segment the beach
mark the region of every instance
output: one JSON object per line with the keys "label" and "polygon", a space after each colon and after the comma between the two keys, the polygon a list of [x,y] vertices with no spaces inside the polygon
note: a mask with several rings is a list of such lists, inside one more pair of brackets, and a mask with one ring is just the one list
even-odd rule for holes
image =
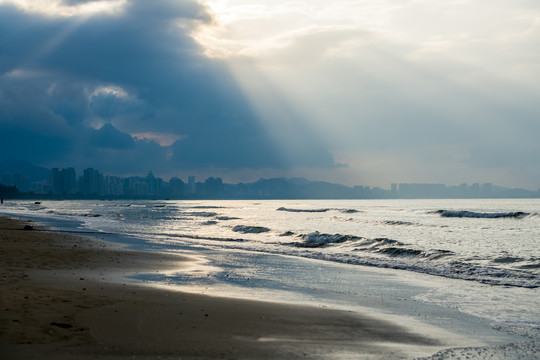
{"label": "beach", "polygon": [[[242,294],[234,292],[240,287],[220,288],[195,283],[166,286],[155,281],[135,281],[174,274],[175,279],[181,279],[181,274],[202,272],[208,265],[205,257],[215,256],[201,251],[167,252],[134,250],[122,244],[47,228],[29,219],[9,219],[4,217],[0,219],[1,290],[0,355],[2,359],[121,359],[125,358],[206,359],[369,359],[457,358],[469,354],[504,354],[500,347],[513,339],[491,328],[488,322],[455,310],[417,302],[412,299],[418,276],[411,282],[400,276],[399,283],[391,282],[395,274],[382,270],[352,268],[355,277],[362,276],[363,289],[355,307],[328,306],[331,302],[322,298],[304,302],[300,293],[295,304],[283,297],[256,287]],[[291,277],[299,276],[302,263],[312,266],[321,266],[320,261],[296,259],[271,255],[272,267],[280,261]],[[534,357],[536,342],[511,351],[525,359]],[[227,253],[214,258],[212,265],[226,267],[234,253]],[[345,276],[346,265],[338,265],[337,272]],[[266,256],[253,258],[259,262],[266,261]]]}
{"label": "beach", "polygon": [[[271,302],[253,301],[185,293],[119,282],[122,274],[141,271],[156,272],[193,266],[191,257],[166,254],[129,251],[89,238],[50,232],[31,222],[1,218],[0,223],[1,235],[0,248],[2,265],[1,286],[1,358],[8,359],[132,358],[235,359],[359,358],[402,358],[435,352],[450,345],[447,340],[413,331],[378,317],[375,313],[367,314]],[[24,230],[25,225],[33,226],[34,230]],[[109,281],[117,275],[118,282]]]}

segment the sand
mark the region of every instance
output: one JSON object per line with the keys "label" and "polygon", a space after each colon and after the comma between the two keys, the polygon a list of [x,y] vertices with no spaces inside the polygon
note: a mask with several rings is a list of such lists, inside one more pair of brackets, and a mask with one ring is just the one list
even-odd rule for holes
{"label": "sand", "polygon": [[[171,359],[319,359],[362,358],[389,359],[431,354],[451,346],[444,339],[423,335],[383,319],[375,313],[368,314],[306,306],[199,295],[127,283],[123,276],[130,273],[178,270],[197,265],[197,259],[186,256],[125,250],[91,238],[51,232],[27,221],[0,218],[0,314],[0,359],[122,359],[126,358]],[[25,225],[32,225],[34,230],[23,230]]]}

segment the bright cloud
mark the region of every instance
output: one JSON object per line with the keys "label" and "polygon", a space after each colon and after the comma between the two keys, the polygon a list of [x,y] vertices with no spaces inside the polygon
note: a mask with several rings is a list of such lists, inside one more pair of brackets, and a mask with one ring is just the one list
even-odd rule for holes
{"label": "bright cloud", "polygon": [[[276,91],[288,106],[332,150],[337,162],[347,163],[350,168],[333,171],[349,178],[362,178],[376,184],[394,177],[394,181],[418,181],[436,177],[443,183],[445,170],[458,181],[493,181],[488,178],[493,175],[510,183],[508,173],[524,186],[537,187],[539,146],[531,134],[540,132],[540,123],[534,121],[540,114],[540,15],[540,4],[529,0],[450,0],[436,1],[424,0],[280,1],[269,3],[265,1],[222,0],[207,2],[215,14],[216,21],[194,35],[210,56],[224,59],[258,111],[268,130],[283,128],[283,114],[276,110],[284,107],[283,102],[272,98],[269,89]],[[522,159],[519,166],[501,153],[510,153]],[[399,167],[382,165],[394,163],[392,159],[399,159]],[[433,161],[425,156],[433,153]]]}
{"label": "bright cloud", "polygon": [[132,133],[131,136],[137,139],[142,140],[148,140],[153,141],[157,143],[161,146],[165,147],[173,145],[177,141],[186,138],[185,136],[181,136],[173,134],[163,133]]}
{"label": "bright cloud", "polygon": [[99,14],[115,14],[121,11],[126,4],[128,0],[90,0],[84,1],[70,0],[0,0],[0,4],[13,4],[24,11],[29,13],[40,14],[55,17],[85,16]]}

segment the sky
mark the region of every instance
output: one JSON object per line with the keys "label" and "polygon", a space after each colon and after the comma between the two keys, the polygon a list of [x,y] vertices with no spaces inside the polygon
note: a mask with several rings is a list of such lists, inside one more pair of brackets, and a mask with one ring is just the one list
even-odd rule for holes
{"label": "sky", "polygon": [[456,184],[482,182],[534,190],[540,188],[540,2],[534,0],[313,0],[307,1],[217,0],[0,0],[0,160],[18,158],[44,167],[94,167],[109,175],[144,175],[150,170],[159,177],[220,176],[227,182],[252,181],[262,177],[302,177],[345,184],[389,187],[391,183],[416,182]]}

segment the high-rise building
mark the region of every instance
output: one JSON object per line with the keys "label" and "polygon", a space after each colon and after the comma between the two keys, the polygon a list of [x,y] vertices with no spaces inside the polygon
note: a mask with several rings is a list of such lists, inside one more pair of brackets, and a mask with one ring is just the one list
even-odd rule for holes
{"label": "high-rise building", "polygon": [[69,194],[76,194],[77,190],[76,173],[75,168],[69,167],[71,168],[65,168],[60,170],[59,168],[53,168],[51,171],[51,183],[52,193],[56,195]]}
{"label": "high-rise building", "polygon": [[61,172],[59,168],[52,168],[51,171],[51,178],[50,182],[51,182],[52,193],[56,195],[62,194],[64,186]]}
{"label": "high-rise building", "polygon": [[171,195],[175,196],[179,196],[183,195],[185,190],[185,186],[184,182],[180,179],[176,177],[170,178],[169,185]]}
{"label": "high-rise building", "polygon": [[76,194],[77,190],[77,181],[76,172],[74,168],[70,167],[68,168],[62,169],[62,179],[64,188],[64,192],[71,195]]}
{"label": "high-rise building", "polygon": [[149,171],[146,178],[147,188],[147,194],[152,196],[155,195],[156,195],[156,179],[153,174],[152,171]]}
{"label": "high-rise building", "polygon": [[205,181],[204,186],[204,192],[206,196],[215,196],[220,195],[223,191],[223,183],[221,178],[219,176],[218,178],[210,177]]}
{"label": "high-rise building", "polygon": [[81,188],[81,192],[86,195],[103,195],[104,191],[102,190],[103,180],[103,175],[98,171],[92,168],[88,168],[83,171],[83,174]]}

